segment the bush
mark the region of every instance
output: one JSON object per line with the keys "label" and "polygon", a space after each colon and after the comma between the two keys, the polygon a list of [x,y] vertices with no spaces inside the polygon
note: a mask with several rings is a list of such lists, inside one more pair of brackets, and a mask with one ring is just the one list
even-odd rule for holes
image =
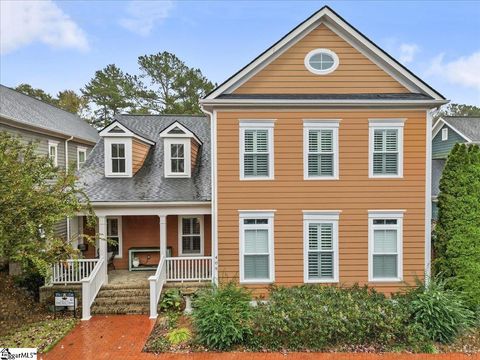
{"label": "bush", "polygon": [[175,329],[171,331],[167,334],[167,338],[171,345],[177,345],[188,342],[191,338],[191,333],[189,329],[187,328],[178,328],[180,329]]}
{"label": "bush", "polygon": [[251,299],[249,292],[242,288],[238,287],[234,283],[230,283],[224,286],[212,288],[201,292],[194,301],[193,306],[193,322],[199,342],[208,348],[216,350],[230,350],[233,346],[243,344],[252,331],[251,322],[253,310],[249,303]]}
{"label": "bush", "polygon": [[419,287],[406,294],[403,299],[406,303],[409,309],[412,320],[416,323],[424,327],[430,340],[447,344],[453,342],[462,331],[468,329],[473,323],[474,316],[473,312],[466,307],[459,294],[445,288],[445,283],[438,279],[432,279],[428,285]]}
{"label": "bush", "polygon": [[255,349],[282,350],[321,350],[336,348],[372,347],[378,350],[396,349],[401,348],[416,351],[425,351],[430,343],[423,334],[425,330],[421,325],[409,322],[409,313],[403,303],[388,299],[383,295],[364,287],[341,288],[330,286],[305,285],[300,287],[286,288],[275,288],[271,291],[268,303],[261,304],[256,308],[253,327],[253,335],[250,339],[250,346]]}
{"label": "bush", "polygon": [[15,284],[20,287],[24,289],[38,302],[39,300],[40,288],[44,285],[45,281],[43,276],[37,271],[33,268],[31,269],[25,270],[22,274],[14,277]]}
{"label": "bush", "polygon": [[173,288],[165,291],[159,304],[159,308],[163,311],[167,311],[169,310],[176,311],[180,311],[182,306],[182,297],[180,291],[177,289],[173,289]]}

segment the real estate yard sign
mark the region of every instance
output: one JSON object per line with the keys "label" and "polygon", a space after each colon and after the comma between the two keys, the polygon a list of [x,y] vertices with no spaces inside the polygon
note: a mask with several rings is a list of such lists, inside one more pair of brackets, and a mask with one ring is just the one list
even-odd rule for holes
{"label": "real estate yard sign", "polygon": [[75,318],[76,314],[76,304],[75,293],[72,291],[66,291],[64,292],[55,292],[54,295],[54,308],[56,313],[58,307],[59,308],[63,308],[64,310],[69,309],[73,310],[74,316]]}

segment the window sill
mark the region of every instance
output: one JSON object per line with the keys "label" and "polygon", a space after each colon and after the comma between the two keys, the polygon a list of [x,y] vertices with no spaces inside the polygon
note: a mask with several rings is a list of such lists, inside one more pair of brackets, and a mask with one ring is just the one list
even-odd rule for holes
{"label": "window sill", "polygon": [[372,179],[403,179],[403,175],[370,175],[369,178]]}
{"label": "window sill", "polygon": [[258,181],[256,180],[262,181],[271,180],[275,180],[274,177],[242,177],[241,176],[240,181]]}
{"label": "window sill", "polygon": [[322,181],[329,180],[336,181],[334,180],[339,180],[339,177],[337,176],[319,176],[317,177],[311,176],[307,177],[304,177],[304,180],[310,181],[314,180],[312,181],[318,180]]}
{"label": "window sill", "polygon": [[382,278],[380,279],[369,279],[369,283],[398,283],[403,281],[403,279],[401,278]]}
{"label": "window sill", "polygon": [[304,282],[306,284],[313,284],[330,283],[338,283],[340,282],[336,279],[327,279],[311,280],[305,279]]}
{"label": "window sill", "polygon": [[259,279],[257,280],[240,280],[240,284],[250,285],[261,284],[273,284],[274,282],[274,280],[269,280],[271,279],[263,280]]}

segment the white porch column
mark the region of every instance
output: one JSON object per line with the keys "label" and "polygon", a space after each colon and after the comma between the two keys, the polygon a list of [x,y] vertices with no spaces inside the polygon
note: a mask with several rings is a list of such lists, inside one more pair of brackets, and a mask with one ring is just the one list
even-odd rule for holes
{"label": "white porch column", "polygon": [[106,241],[107,233],[107,221],[106,216],[99,216],[98,219],[98,225],[99,233],[98,231],[99,239],[99,258],[103,258],[105,266],[103,266],[102,271],[104,271],[105,280],[105,284],[108,283],[107,260],[108,262],[107,255],[107,239]]}
{"label": "white porch column", "polygon": [[160,252],[161,256],[167,256],[167,224],[166,220],[167,216],[165,215],[157,215],[159,216],[160,230]]}

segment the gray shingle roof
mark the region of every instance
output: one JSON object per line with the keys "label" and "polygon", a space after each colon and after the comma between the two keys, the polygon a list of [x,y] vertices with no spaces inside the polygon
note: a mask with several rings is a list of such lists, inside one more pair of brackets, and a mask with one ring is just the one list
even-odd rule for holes
{"label": "gray shingle roof", "polygon": [[431,187],[432,194],[430,194],[434,197],[438,196],[440,192],[439,185],[442,174],[446,161],[445,159],[435,159],[433,160],[432,161],[432,189]]}
{"label": "gray shingle roof", "polygon": [[427,95],[416,93],[385,93],[371,94],[360,93],[356,94],[222,94],[217,97],[219,99],[244,99],[267,100],[432,100],[433,98]]}
{"label": "gray shingle roof", "polygon": [[71,136],[94,143],[98,141],[99,137],[97,131],[85,121],[76,115],[21,93],[0,84],[0,115],[6,118],[19,123],[36,127],[42,129],[52,131],[69,137]]}
{"label": "gray shingle roof", "polygon": [[[122,115],[117,117],[118,121],[132,131],[143,134],[157,143],[152,146],[142,168],[131,178],[106,178],[104,174],[104,143],[102,138],[95,146],[83,167],[79,179],[91,201],[96,202],[134,201],[142,202],[203,201],[211,201],[210,132],[210,124],[208,119],[202,116],[154,115]],[[159,134],[176,120],[191,131],[201,140],[203,144],[200,150],[200,156],[191,178],[164,178],[163,140]]]}
{"label": "gray shingle roof", "polygon": [[461,135],[465,136],[475,143],[480,143],[480,117],[443,117],[442,119],[448,124],[454,128],[461,132]]}

